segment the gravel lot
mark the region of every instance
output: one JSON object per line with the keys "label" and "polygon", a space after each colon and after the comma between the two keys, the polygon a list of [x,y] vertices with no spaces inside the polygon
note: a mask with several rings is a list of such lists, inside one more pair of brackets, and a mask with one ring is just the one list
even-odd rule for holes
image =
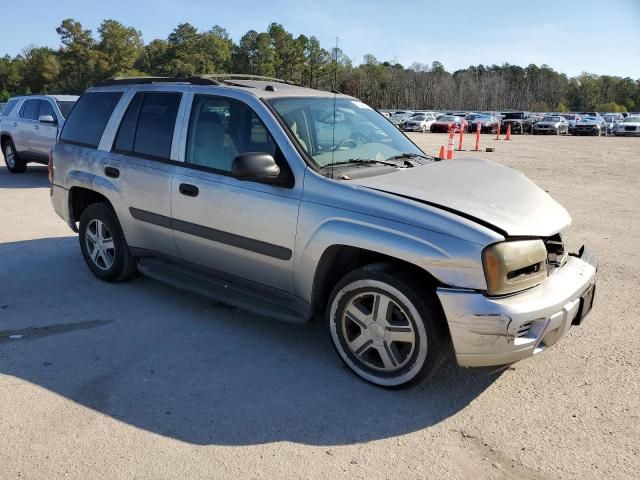
{"label": "gravel lot", "polygon": [[[640,138],[514,137],[511,142],[497,141],[483,134],[482,147],[496,147],[496,152],[478,154],[521,170],[560,201],[574,217],[568,240],[574,248],[586,242],[600,252],[599,290],[592,316],[551,350],[499,372],[461,369],[450,363],[428,385],[396,393],[368,386],[342,367],[321,325],[295,326],[274,322],[203,299],[143,278],[116,285],[101,283],[90,274],[80,255],[77,239],[50,207],[46,168],[31,166],[25,175],[11,175],[0,165],[0,478],[73,478],[390,478],[581,478],[636,478],[640,469],[640,299]],[[428,152],[435,154],[447,135],[413,134],[412,138]]]}

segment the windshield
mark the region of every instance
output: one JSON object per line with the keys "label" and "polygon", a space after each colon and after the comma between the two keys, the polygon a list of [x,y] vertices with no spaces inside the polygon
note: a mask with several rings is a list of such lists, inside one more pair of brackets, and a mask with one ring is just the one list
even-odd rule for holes
{"label": "windshield", "polygon": [[565,119],[571,121],[576,119],[576,115],[562,115]]}
{"label": "windshield", "polygon": [[75,101],[58,101],[57,103],[64,118],[66,119],[75,103]]}
{"label": "windshield", "polygon": [[[277,98],[269,101],[294,138],[319,167],[323,167],[335,162],[342,162],[352,159],[381,161],[405,153],[423,155],[421,151],[391,123],[376,111],[360,101],[345,98],[314,97],[310,98]],[[335,123],[334,120],[334,103],[335,105]]]}
{"label": "windshield", "polygon": [[522,119],[524,118],[524,114],[522,113],[504,113],[504,119]]}
{"label": "windshield", "polygon": [[456,122],[459,120],[458,117],[453,116],[449,115],[444,115],[438,118],[438,120],[441,122]]}
{"label": "windshield", "polygon": [[560,117],[554,116],[547,116],[542,119],[542,122],[561,122]]}
{"label": "windshield", "polygon": [[411,117],[411,120],[420,121],[422,121],[426,119],[426,116],[424,115],[413,115],[415,116]]}
{"label": "windshield", "polygon": [[623,123],[640,123],[640,117],[628,117],[623,120]]}

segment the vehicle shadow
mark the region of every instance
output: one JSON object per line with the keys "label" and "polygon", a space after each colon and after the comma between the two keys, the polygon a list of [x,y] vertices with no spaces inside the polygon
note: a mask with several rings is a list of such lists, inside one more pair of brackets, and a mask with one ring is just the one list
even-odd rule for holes
{"label": "vehicle shadow", "polygon": [[[457,368],[451,358],[428,384],[407,390],[390,391],[371,386],[351,374],[338,359],[321,324],[297,326],[276,322],[203,299],[142,277],[122,284],[108,284],[93,278],[81,259],[75,236],[0,244],[0,283],[13,288],[0,290],[0,373],[30,382],[99,412],[145,430],[193,444],[249,445],[283,440],[314,445],[338,445],[369,441],[405,434],[434,425],[462,410],[500,375]],[[26,292],[38,284],[36,297],[10,292]]]}
{"label": "vehicle shadow", "polygon": [[13,174],[8,171],[0,153],[0,189],[7,188],[15,189],[26,188],[49,188],[48,170],[46,166],[35,164],[29,164],[25,172],[20,174]]}

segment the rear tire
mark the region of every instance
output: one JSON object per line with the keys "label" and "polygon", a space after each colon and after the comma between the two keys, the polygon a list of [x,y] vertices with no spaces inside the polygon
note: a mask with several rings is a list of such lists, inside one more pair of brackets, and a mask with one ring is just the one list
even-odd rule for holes
{"label": "rear tire", "polygon": [[26,169],[27,165],[23,160],[19,158],[14,145],[11,140],[6,140],[2,145],[2,150],[7,168],[11,173],[24,173]]}
{"label": "rear tire", "polygon": [[419,292],[413,287],[417,282],[402,271],[388,264],[378,263],[359,268],[346,275],[336,286],[331,294],[327,310],[328,327],[335,349],[342,360],[354,373],[370,383],[387,388],[405,388],[424,381],[441,365],[449,350],[450,340],[440,306],[434,293],[421,288]]}
{"label": "rear tire", "polygon": [[115,212],[107,203],[95,203],[88,206],[82,213],[80,218],[79,233],[80,248],[86,263],[94,275],[107,282],[116,282],[125,280],[133,276],[136,272],[136,259],[131,254]]}

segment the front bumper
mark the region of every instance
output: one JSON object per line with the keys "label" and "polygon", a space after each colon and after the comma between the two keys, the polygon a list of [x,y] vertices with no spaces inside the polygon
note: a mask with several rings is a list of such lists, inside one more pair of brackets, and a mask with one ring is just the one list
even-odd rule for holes
{"label": "front bumper", "polygon": [[581,297],[595,284],[597,267],[595,255],[581,251],[581,258],[570,256],[564,266],[555,270],[541,285],[514,295],[503,297],[487,297],[481,293],[440,287],[437,292],[447,320],[458,364],[465,367],[474,367],[509,364],[538,353],[555,343],[567,333],[572,324],[580,321]]}

